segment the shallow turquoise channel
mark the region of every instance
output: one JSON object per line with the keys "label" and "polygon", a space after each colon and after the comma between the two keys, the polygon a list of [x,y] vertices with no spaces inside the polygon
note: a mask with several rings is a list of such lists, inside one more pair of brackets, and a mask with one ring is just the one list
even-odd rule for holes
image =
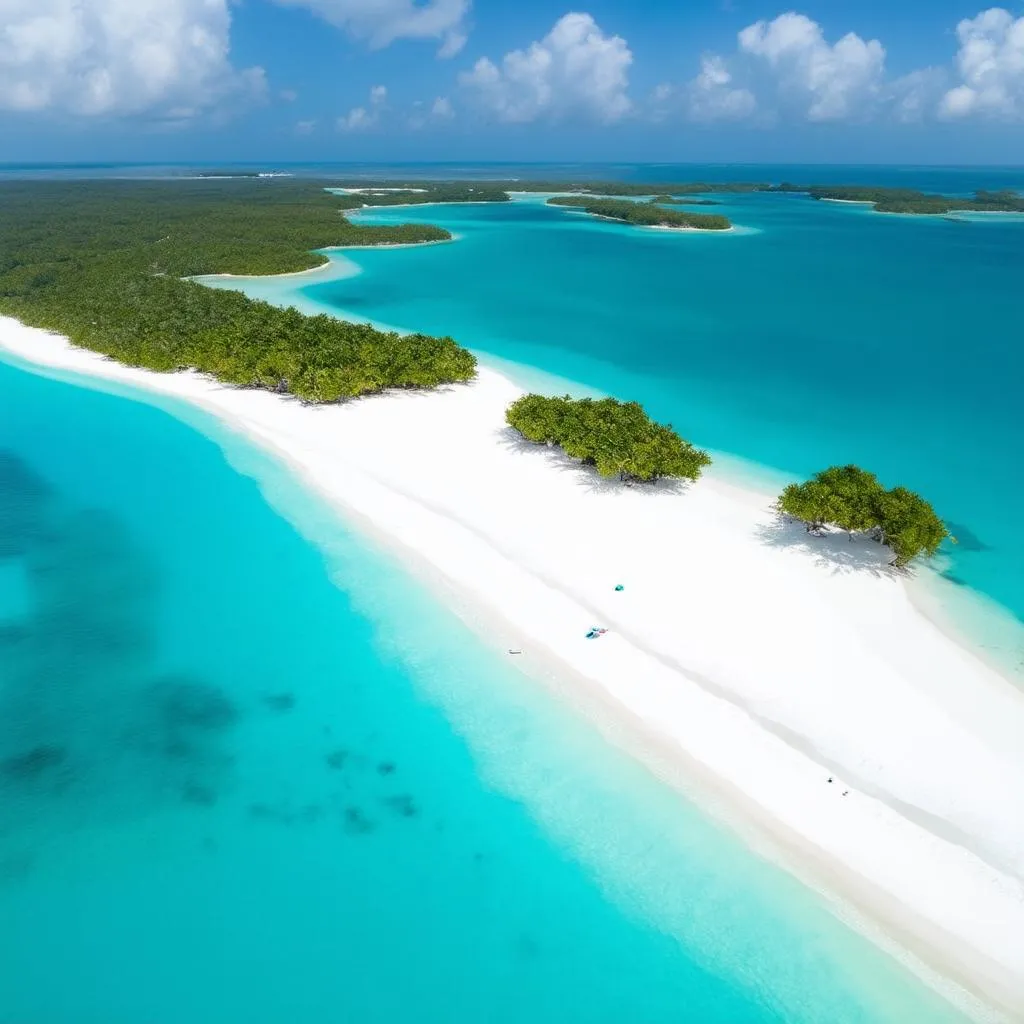
{"label": "shallow turquoise channel", "polygon": [[[1024,348],[1020,343],[1020,283],[1024,276],[1024,217],[942,218],[880,215],[864,207],[820,202],[798,195],[719,196],[718,208],[743,229],[734,234],[676,233],[620,226],[547,206],[535,199],[505,204],[375,210],[359,215],[372,222],[425,221],[446,226],[460,237],[454,244],[386,251],[347,250],[362,274],[324,283],[258,285],[266,297],[431,333],[448,334],[481,352],[643,403],[699,445],[795,476],[853,461],[875,472],[887,486],[903,484],[927,496],[959,540],[942,563],[946,579],[981,592],[1024,619],[1024,481],[1017,469],[1024,443],[1020,389],[1024,376]],[[967,173],[930,171],[923,187],[959,192],[973,186]]]}
{"label": "shallow turquoise channel", "polygon": [[168,401],[160,407],[0,364],[0,849],[0,1020],[23,1024],[277,1024],[287,1021],[369,1024],[544,1024],[808,1022],[862,1024],[953,1021],[959,1017],[894,961],[842,924],[806,890],[603,741],[533,681],[508,668],[389,558],[343,526],[282,468],[205,416]]}

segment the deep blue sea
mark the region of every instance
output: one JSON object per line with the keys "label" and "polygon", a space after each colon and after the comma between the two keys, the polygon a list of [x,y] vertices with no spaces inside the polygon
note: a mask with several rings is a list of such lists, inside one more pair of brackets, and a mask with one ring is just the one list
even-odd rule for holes
{"label": "deep blue sea", "polygon": [[[357,1024],[748,1024],[944,1024],[961,1018],[897,963],[836,918],[820,899],[604,741],[539,684],[511,669],[386,554],[346,526],[274,461],[200,412],[125,389],[109,393],[0,362],[0,1023],[5,1024],[246,1024],[329,1021]],[[323,284],[260,284],[273,298],[346,311],[399,326],[450,333],[482,352],[643,401],[701,444],[795,472],[852,457],[924,492],[977,543],[962,545],[950,572],[1018,608],[1021,549],[1011,530],[1021,510],[1012,454],[1022,427],[1009,398],[1020,365],[1011,318],[1023,228],[1011,223],[919,223],[780,196],[774,206],[749,197],[724,209],[752,232],[723,237],[636,232],[531,204],[393,211],[383,216],[444,222],[461,236],[454,245],[353,254],[365,272]]]}

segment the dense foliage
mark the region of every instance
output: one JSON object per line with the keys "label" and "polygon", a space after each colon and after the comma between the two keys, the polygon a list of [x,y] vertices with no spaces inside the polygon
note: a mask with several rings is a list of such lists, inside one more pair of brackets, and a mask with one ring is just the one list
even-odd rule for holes
{"label": "dense foliage", "polygon": [[837,200],[872,203],[877,211],[895,213],[940,214],[961,211],[1002,212],[1024,212],[1024,196],[1010,190],[996,191],[977,191],[973,197],[953,196],[925,193],[912,189],[863,186],[803,186],[784,183],[776,187],[775,191],[806,192],[816,199]]}
{"label": "dense foliage", "polygon": [[778,510],[805,523],[809,531],[818,531],[828,524],[852,532],[869,532],[893,550],[896,565],[905,565],[919,555],[932,556],[950,532],[928,502],[902,486],[886,490],[874,475],[853,465],[825,469],[806,482],[787,486],[778,500]]}
{"label": "dense foliage", "polygon": [[325,258],[309,250],[333,246],[427,241],[449,238],[448,232],[428,225],[356,226],[342,217],[336,200],[317,183],[262,179],[146,182],[8,182],[0,184],[0,310],[29,324],[58,331],[79,344],[130,364],[165,371],[190,366],[237,385],[270,388],[312,401],[331,401],[389,387],[419,387],[472,378],[475,358],[449,338],[401,336],[323,316],[310,317],[249,299],[239,293],[212,289],[182,278],[207,273],[270,274],[302,270],[322,264]]}
{"label": "dense foliage", "polygon": [[707,230],[728,230],[732,225],[727,217],[716,214],[695,213],[666,209],[654,201],[642,202],[627,200],[595,198],[584,196],[561,196],[551,198],[547,202],[552,205],[579,208],[590,214],[609,218],[636,225],[702,229]]}
{"label": "dense foliage", "polygon": [[871,203],[881,212],[932,214],[944,214],[957,211],[1024,212],[1024,195],[1008,190],[976,192],[973,197],[950,196],[926,193],[910,189],[860,185],[827,185],[757,182],[709,182],[705,181],[664,183],[635,182],[494,180],[469,182],[386,181],[369,183],[362,181],[344,182],[351,187],[402,188],[402,193],[379,193],[345,196],[349,209],[359,205],[394,205],[400,203],[507,201],[509,191],[565,193],[578,197],[655,197],[655,202],[671,205],[713,205],[714,200],[692,198],[707,193],[738,194],[760,192],[805,193],[817,199],[835,199]]}
{"label": "dense foliage", "polygon": [[[454,198],[442,201],[481,201],[487,195],[493,196],[510,192],[545,193],[574,193],[604,196],[627,196],[646,197],[654,195],[691,195],[710,192],[741,193],[766,190],[772,187],[764,183],[734,182],[711,183],[707,182],[658,183],[587,180],[539,180],[513,179],[436,181],[407,179],[375,180],[344,179],[333,183],[335,187],[378,189],[401,189],[405,190],[445,188],[451,190]],[[441,201],[420,199],[421,202]]]}
{"label": "dense foliage", "polygon": [[530,441],[560,446],[568,455],[595,467],[602,476],[631,480],[648,481],[664,477],[678,477],[697,480],[703,467],[711,463],[709,455],[682,439],[670,426],[656,423],[649,418],[638,402],[623,403],[611,398],[574,400],[568,396],[559,398],[528,394],[512,404],[506,412],[506,421]]}
{"label": "dense foliage", "polygon": [[524,192],[560,192],[602,196],[625,196],[646,197],[654,195],[683,196],[707,193],[746,193],[768,190],[771,186],[766,184],[746,182],[683,182],[675,183],[655,182],[587,181],[496,181],[485,183],[491,186]]}
{"label": "dense foliage", "polygon": [[[506,202],[511,199],[504,188],[480,183],[455,181],[447,182],[405,182],[398,184],[367,183],[339,186],[335,193],[343,209],[354,209],[366,206],[387,206],[440,203],[487,202]],[[345,192],[345,188],[361,189],[357,192]]]}

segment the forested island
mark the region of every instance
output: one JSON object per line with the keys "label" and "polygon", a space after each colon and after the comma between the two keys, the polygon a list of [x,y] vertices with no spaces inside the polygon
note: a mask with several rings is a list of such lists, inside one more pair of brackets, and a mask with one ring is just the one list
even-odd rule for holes
{"label": "forested island", "polygon": [[854,465],[829,467],[803,483],[788,485],[778,500],[777,508],[780,512],[804,523],[809,532],[820,532],[827,524],[852,533],[865,533],[889,547],[895,555],[893,565],[904,566],[920,555],[931,557],[950,534],[945,524],[925,499],[903,487],[884,488],[875,475]]}
{"label": "forested island", "polygon": [[717,205],[718,201],[700,197],[710,193],[741,195],[755,193],[805,194],[814,199],[869,203],[879,212],[927,214],[947,214],[953,212],[1024,212],[1024,196],[1012,190],[991,191],[979,190],[971,196],[950,196],[897,187],[757,182],[715,182],[701,181],[679,182],[622,182],[592,180],[535,181],[512,179],[437,182],[399,179],[371,182],[350,178],[337,187],[358,188],[364,191],[342,197],[348,207],[441,202],[508,201],[510,192],[543,193],[562,193],[574,198],[643,197],[664,205]]}
{"label": "forested island", "polygon": [[619,402],[615,398],[574,400],[570,397],[546,397],[536,394],[526,394],[506,410],[506,422],[533,443],[559,446],[566,454],[596,468],[601,477],[617,477],[626,481],[651,481],[666,477],[696,480],[704,467],[711,463],[710,456],[683,439],[670,426],[653,422],[638,402]]}
{"label": "forested island", "polygon": [[[756,182],[647,182],[498,180],[467,182],[389,181],[383,182],[345,182],[351,188],[402,190],[381,192],[369,191],[344,197],[352,208],[361,205],[396,205],[403,203],[506,201],[510,192],[565,193],[567,197],[581,200],[586,198],[647,197],[662,205],[717,205],[718,201],[700,197],[710,193],[725,194],[778,193],[807,195],[814,199],[869,203],[879,212],[941,215],[956,212],[1024,212],[1024,195],[1011,190],[990,191],[980,190],[969,196],[950,196],[897,187]],[[557,205],[582,205],[561,202]]]}
{"label": "forested island", "polygon": [[633,225],[714,231],[731,229],[732,225],[728,218],[717,214],[694,213],[671,209],[666,209],[654,200],[645,202],[617,199],[609,199],[584,196],[557,196],[546,200],[549,205],[577,208],[589,214],[621,221]]}
{"label": "forested island", "polygon": [[784,183],[775,187],[774,191],[807,193],[816,199],[851,202],[870,203],[877,212],[928,214],[946,214],[952,212],[1024,212],[1024,196],[1011,190],[989,191],[979,190],[971,197],[931,194],[909,189],[860,186],[801,186]]}
{"label": "forested island", "polygon": [[238,386],[270,389],[315,402],[327,402],[394,387],[426,387],[473,378],[476,358],[449,338],[390,333],[324,316],[311,317],[247,298],[239,292],[210,289],[186,278],[206,274],[276,274],[306,270],[327,262],[313,250],[342,245],[373,245],[436,241],[450,238],[448,231],[428,225],[367,226],[350,223],[321,183],[281,179],[86,182],[12,181],[0,183],[0,311],[26,323],[59,332],[78,344],[132,365],[160,371],[193,368]]}

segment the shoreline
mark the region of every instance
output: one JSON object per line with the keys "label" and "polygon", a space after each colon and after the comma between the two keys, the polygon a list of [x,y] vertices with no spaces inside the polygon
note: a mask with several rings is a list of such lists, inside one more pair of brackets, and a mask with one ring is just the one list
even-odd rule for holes
{"label": "shoreline", "polygon": [[302,270],[270,275],[250,274],[236,274],[225,272],[194,275],[187,279],[199,283],[222,280],[251,281],[264,281],[282,278],[293,278],[316,274],[323,274],[333,268],[336,272],[331,275],[332,279],[341,279],[363,273],[362,268],[352,261],[339,261],[330,257],[328,253],[366,250],[415,248],[449,244],[460,240],[461,236],[450,232],[451,237],[444,239],[436,239],[417,242],[390,242],[328,246],[314,252],[325,255],[324,262],[314,267],[306,268]]}
{"label": "shoreline", "polygon": [[[197,404],[288,463],[307,484],[456,593],[471,615],[502,624],[502,635],[555,678],[554,688],[660,775],[687,789],[696,774],[732,812],[738,832],[756,831],[778,850],[787,869],[869,920],[930,969],[1014,1015],[1024,1009],[1024,857],[1024,814],[1016,810],[1024,777],[1024,696],[917,611],[902,580],[880,571],[877,546],[857,545],[858,571],[831,571],[817,563],[824,557],[849,557],[849,544],[782,539],[761,494],[710,475],[690,488],[625,488],[603,484],[543,449],[520,443],[503,427],[504,406],[522,391],[486,365],[476,382],[434,393],[394,392],[338,406],[309,407],[263,392],[234,389],[193,373],[165,374],[130,368],[9,318],[0,318],[0,347],[32,367],[114,381]],[[597,620],[611,628],[598,642],[581,639]]]}

